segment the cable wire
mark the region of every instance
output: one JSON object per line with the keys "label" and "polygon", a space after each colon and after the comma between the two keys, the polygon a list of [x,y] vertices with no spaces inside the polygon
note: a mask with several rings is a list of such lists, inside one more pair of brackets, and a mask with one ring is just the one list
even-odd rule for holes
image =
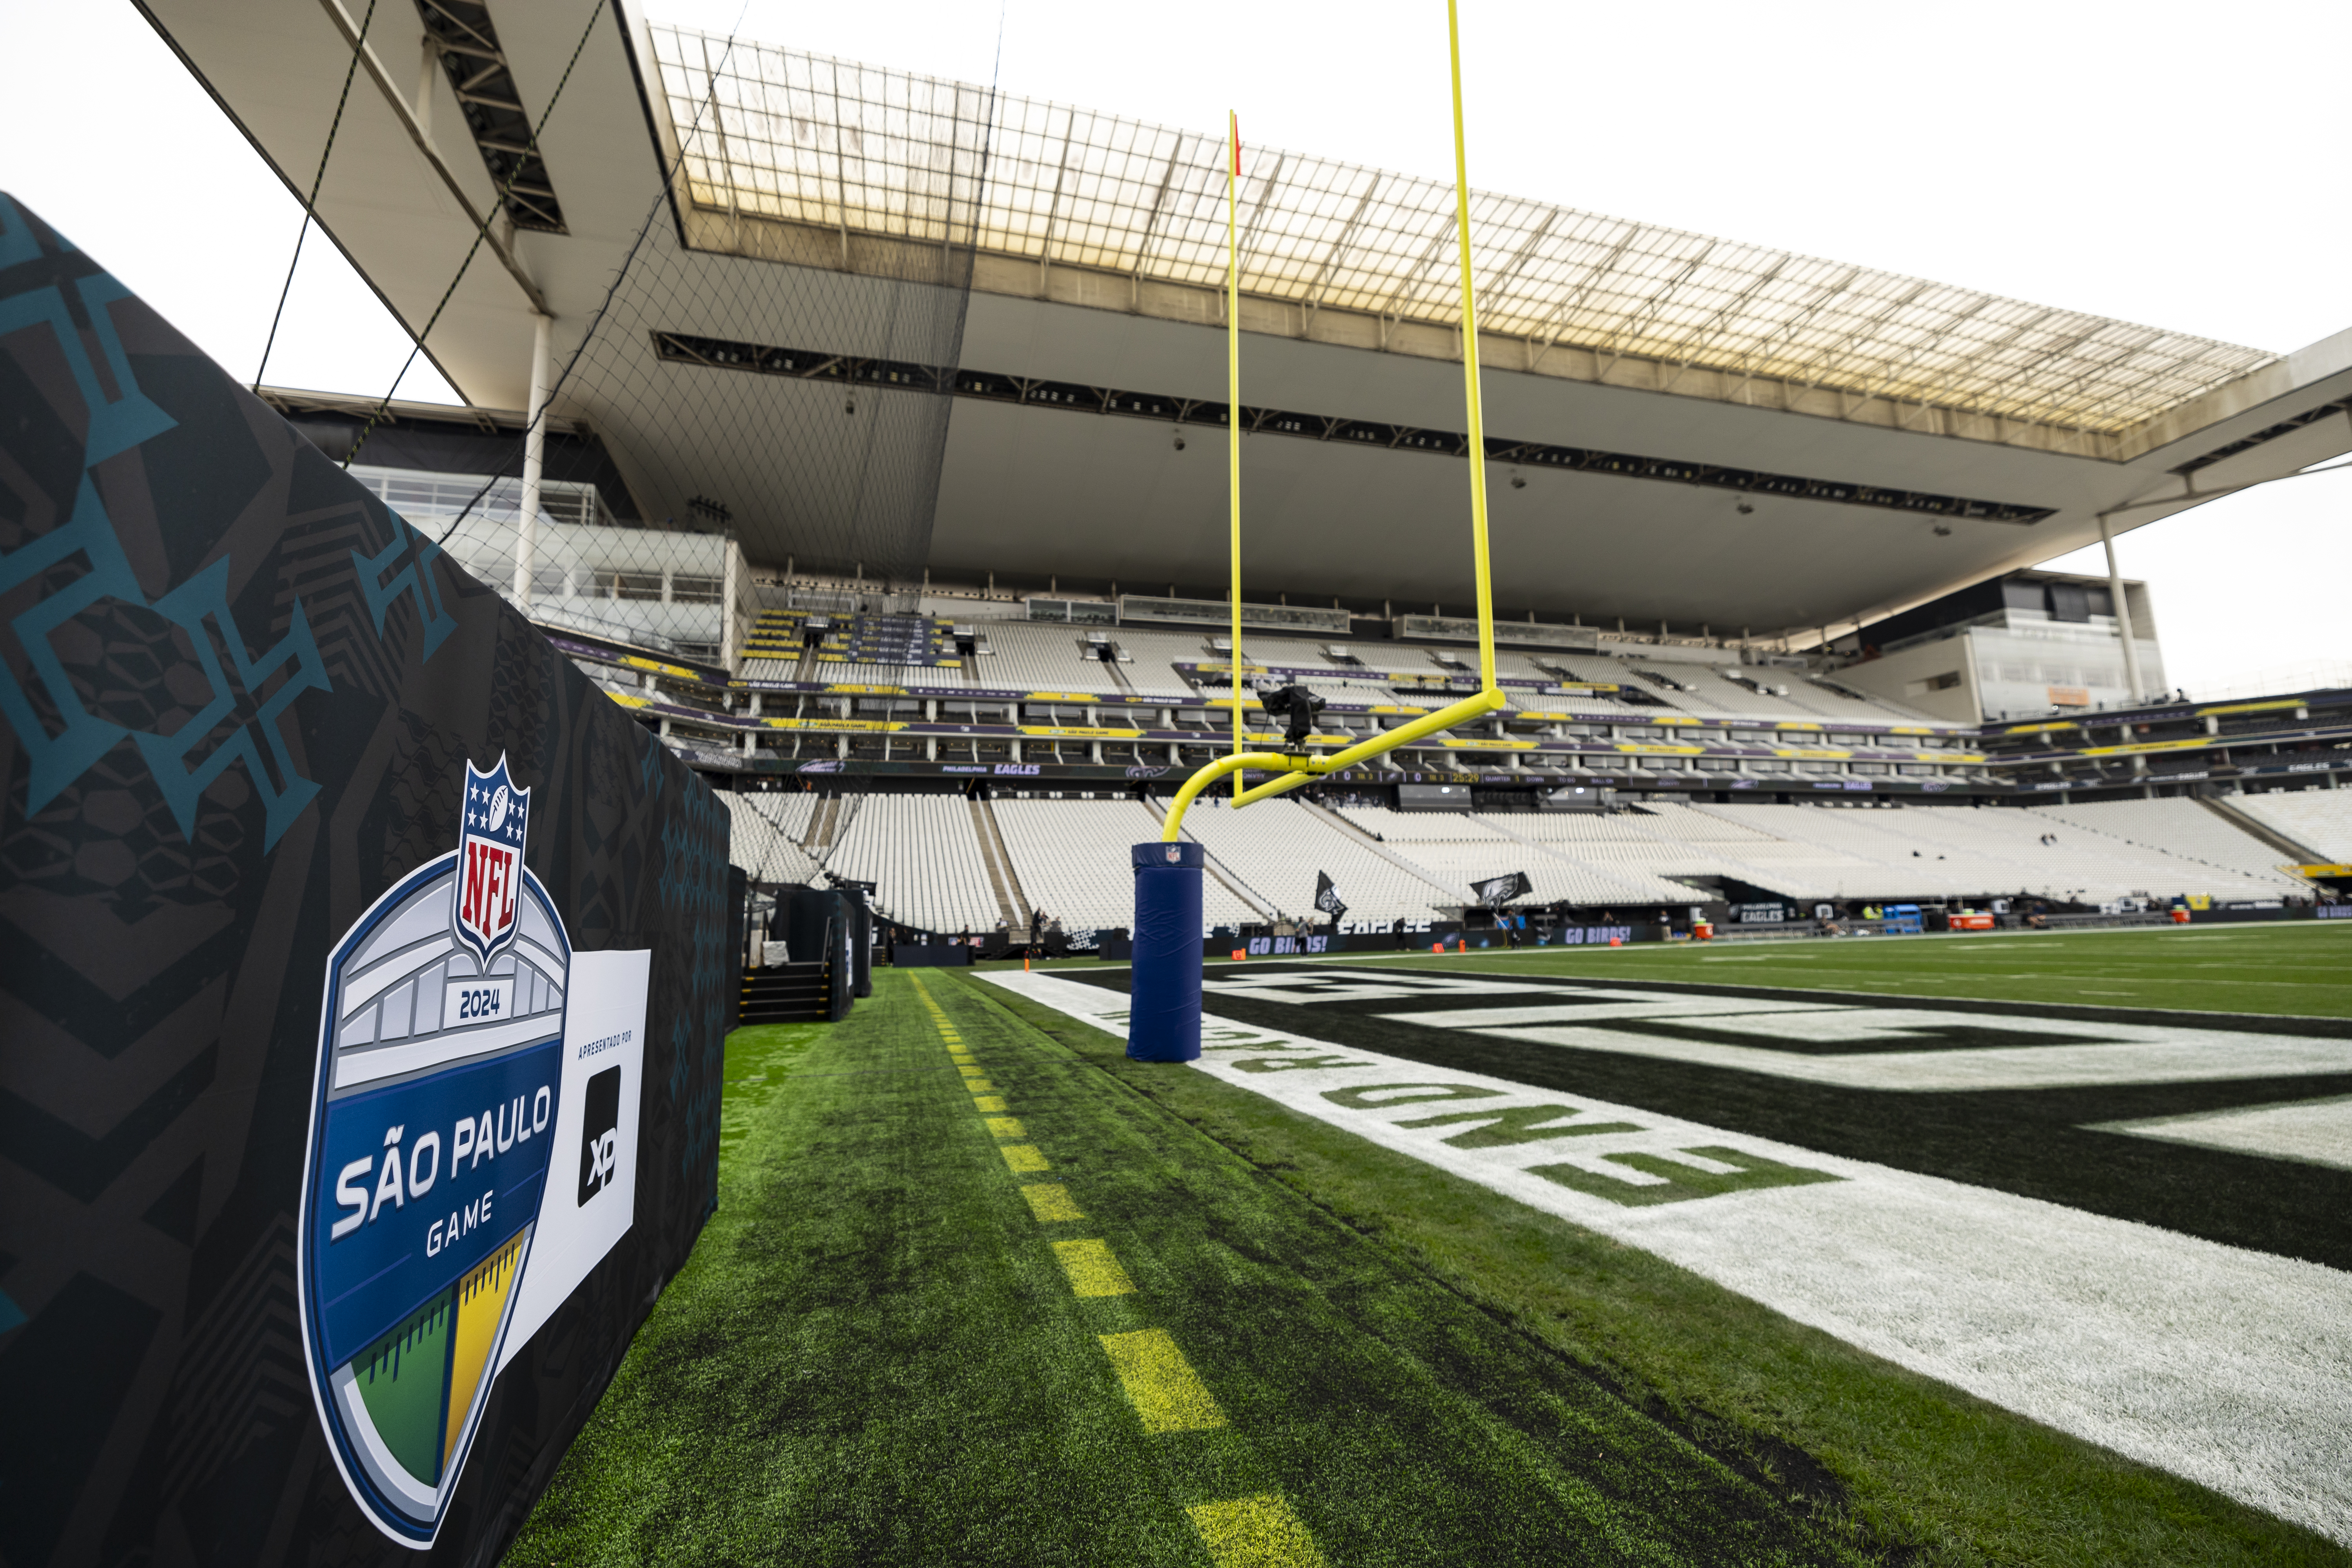
{"label": "cable wire", "polygon": [[574,47],[553,96],[533,127],[525,157],[516,159],[495,200],[478,222],[474,239],[423,329],[415,334],[413,348],[387,392],[372,414],[340,465],[347,470],[381,419],[400,385],[487,237],[488,227],[501,210],[530,160],[539,156],[539,140],[553,114],[603,8],[603,0],[591,0],[589,19]]}
{"label": "cable wire", "polygon": [[303,205],[303,216],[291,260],[278,301],[252,389],[257,394],[266,377],[266,371],[310,226],[313,220],[326,170],[340,128],[378,0],[371,0],[352,47],[352,58],[310,193]]}
{"label": "cable wire", "polygon": [[[663,169],[660,185],[620,268],[616,271],[587,330],[566,360],[564,367],[546,390],[538,413],[527,422],[521,438],[527,440],[536,423],[545,417],[590,343],[593,342],[623,283],[629,275],[650,230],[664,204],[670,199],[677,171],[683,163],[686,147],[700,125],[705,100],[698,100],[696,117],[688,138],[680,139],[678,155]],[[437,542],[446,543],[502,476],[491,475],[450,522]],[[731,55],[743,16],[749,11],[747,0],[721,53],[721,66]]]}

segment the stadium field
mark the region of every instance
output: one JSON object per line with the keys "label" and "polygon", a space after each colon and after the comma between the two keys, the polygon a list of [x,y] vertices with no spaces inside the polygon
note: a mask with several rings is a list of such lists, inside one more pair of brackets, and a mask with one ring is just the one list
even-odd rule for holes
{"label": "stadium field", "polygon": [[[719,1210],[511,1552],[509,1562],[1640,1563],[2346,1563],[2352,1536],[2352,1336],[2342,1306],[2352,1031],[2323,973],[2335,931],[2270,928],[2200,947],[2194,932],[1958,941],[1815,942],[1767,951],[1495,954],[1212,967],[1203,1063],[1146,1068],[1121,1054],[1124,969],[887,972],[845,1023],[740,1030],[730,1043]],[[2095,957],[2099,949],[2282,975],[2263,1025],[2193,1027],[2179,1011],[2254,1011],[2213,984],[2122,1007],[2039,1001],[2131,963],[2165,986],[2161,963]]]}
{"label": "stadium field", "polygon": [[1440,965],[1502,963],[1541,973],[1839,990],[1914,997],[1977,998],[2213,1012],[2352,1018],[2352,921],[2302,922],[1940,936],[1643,944],[1618,949],[1476,950],[1459,955],[1405,954]]}

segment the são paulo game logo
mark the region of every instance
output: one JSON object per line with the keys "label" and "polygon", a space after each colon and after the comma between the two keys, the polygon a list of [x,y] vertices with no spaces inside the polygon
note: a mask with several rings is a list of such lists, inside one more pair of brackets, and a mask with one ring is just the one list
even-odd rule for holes
{"label": "s\u00e3o paulo game logo", "polygon": [[[642,1060],[646,953],[574,954],[556,907],[525,859],[531,792],[515,784],[504,756],[489,771],[466,765],[458,848],[420,866],[385,893],[347,931],[329,957],[301,1214],[300,1288],[305,1350],[315,1398],[341,1471],[357,1502],[389,1537],[416,1548],[429,1547],[450,1503],[500,1367],[628,1227],[634,1198],[637,1089]],[[573,971],[600,964],[585,1018]]]}

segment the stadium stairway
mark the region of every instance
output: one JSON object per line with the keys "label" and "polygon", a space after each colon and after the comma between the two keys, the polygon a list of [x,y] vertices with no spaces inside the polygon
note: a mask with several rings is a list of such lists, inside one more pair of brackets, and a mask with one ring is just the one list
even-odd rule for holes
{"label": "stadium stairway", "polygon": [[2234,827],[2285,856],[2293,865],[2333,864],[2335,858],[2292,836],[2274,824],[2264,820],[2233,802],[2213,796],[2197,797],[2197,803]]}
{"label": "stadium stairway", "polygon": [[979,843],[992,889],[1007,932],[1026,938],[1033,908],[1022,887],[991,806],[985,800],[973,799],[968,803],[973,829]]}
{"label": "stadium stairway", "polygon": [[741,980],[740,1024],[743,1026],[826,1021],[828,1015],[829,996],[828,964],[820,961],[785,963],[762,970],[745,971]]}

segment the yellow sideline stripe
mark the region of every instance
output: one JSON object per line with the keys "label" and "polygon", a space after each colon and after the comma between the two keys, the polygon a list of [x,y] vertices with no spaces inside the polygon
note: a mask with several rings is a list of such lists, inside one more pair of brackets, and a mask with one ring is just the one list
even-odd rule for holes
{"label": "yellow sideline stripe", "polygon": [[1064,1185],[1057,1184],[1025,1184],[1020,1189],[1038,1223],[1054,1223],[1080,1220],[1086,1217]]}
{"label": "yellow sideline stripe", "polygon": [[[1226,1427],[1228,1418],[1166,1330],[1149,1329],[1097,1336],[1147,1436]],[[1261,1494],[1192,1505],[1184,1510],[1216,1568],[1324,1568],[1324,1561],[1306,1526],[1279,1494]],[[1051,1242],[1051,1248],[1077,1299],[1101,1299],[1138,1294],[1138,1288],[1106,1240],[1094,1237]],[[1062,1183],[1020,1183],[1019,1191],[1040,1225],[1076,1221],[1087,1217]],[[1033,1142],[997,1145],[1009,1169],[1017,1175],[1047,1171],[1052,1167]],[[950,1055],[961,1058],[965,1048],[952,1040],[952,1025],[920,978],[908,977],[943,1038],[950,1039]],[[1024,1123],[1008,1114],[985,1117],[990,1133],[999,1138],[1024,1138]],[[1002,1098],[976,1095],[974,1104],[982,1112],[1005,1110]]]}
{"label": "yellow sideline stripe", "polygon": [[1136,1287],[1106,1242],[1099,1239],[1076,1239],[1052,1243],[1054,1252],[1069,1279],[1075,1295],[1084,1298],[1103,1297],[1133,1294]]}
{"label": "yellow sideline stripe", "polygon": [[1148,1434],[1214,1429],[1227,1425],[1223,1413],[1166,1331],[1152,1329],[1097,1336]]}
{"label": "yellow sideline stripe", "polygon": [[1185,1510],[1217,1568],[1323,1568],[1324,1561],[1308,1531],[1281,1496],[1267,1494],[1195,1505]]}

